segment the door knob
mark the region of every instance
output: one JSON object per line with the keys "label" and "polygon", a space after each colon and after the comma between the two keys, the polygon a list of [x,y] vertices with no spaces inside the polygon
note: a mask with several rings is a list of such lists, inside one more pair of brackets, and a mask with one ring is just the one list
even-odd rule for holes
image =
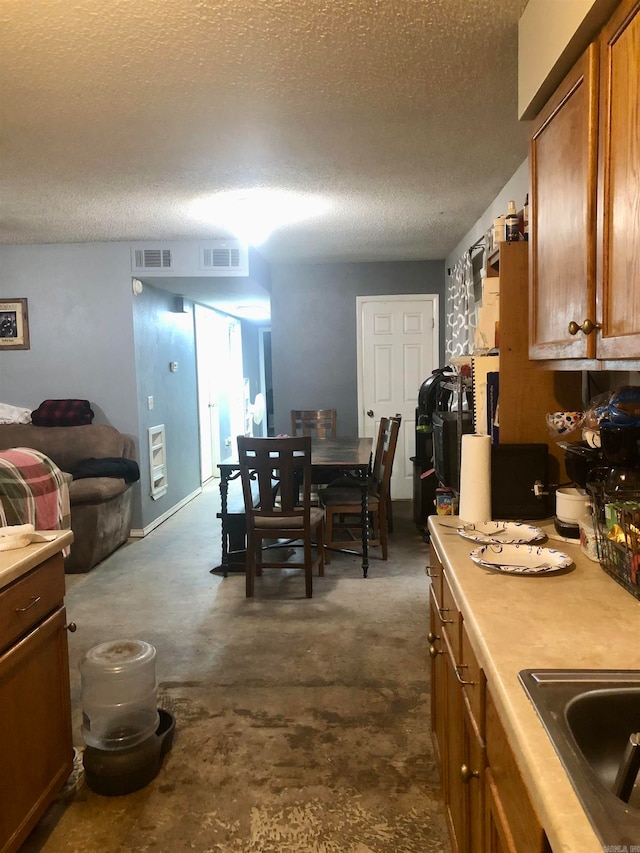
{"label": "door knob", "polygon": [[374,413],[372,409],[368,409],[370,410],[367,410],[367,416],[371,418],[375,417],[374,416]]}

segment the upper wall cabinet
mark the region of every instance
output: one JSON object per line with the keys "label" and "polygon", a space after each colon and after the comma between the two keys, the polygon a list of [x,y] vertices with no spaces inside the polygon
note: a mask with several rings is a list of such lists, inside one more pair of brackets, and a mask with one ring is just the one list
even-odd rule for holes
{"label": "upper wall cabinet", "polygon": [[619,360],[640,360],[640,0],[623,0],[595,43],[589,47],[534,122],[530,155],[531,168],[530,311],[529,357],[554,361],[558,367],[563,360],[572,368],[593,366],[593,360],[615,369]]}

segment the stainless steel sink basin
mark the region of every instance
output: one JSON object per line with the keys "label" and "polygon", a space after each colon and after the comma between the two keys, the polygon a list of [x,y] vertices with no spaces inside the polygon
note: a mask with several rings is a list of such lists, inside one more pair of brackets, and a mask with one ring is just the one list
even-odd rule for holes
{"label": "stainless steel sink basin", "polygon": [[[553,744],[591,823],[603,846],[640,846],[640,783],[632,784],[636,773],[636,750],[629,743],[630,736],[640,732],[640,670],[547,670],[521,670],[519,677]],[[625,798],[615,795],[617,789]]]}

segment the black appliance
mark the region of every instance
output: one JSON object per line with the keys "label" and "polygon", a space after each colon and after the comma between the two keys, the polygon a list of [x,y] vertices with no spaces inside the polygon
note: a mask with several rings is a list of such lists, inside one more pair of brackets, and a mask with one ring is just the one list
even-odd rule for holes
{"label": "black appliance", "polygon": [[[491,445],[491,497],[492,519],[544,519],[553,514],[552,501],[548,486],[548,466],[549,456],[547,443],[507,443]],[[540,486],[537,490],[536,483]]]}
{"label": "black appliance", "polygon": [[460,450],[459,439],[464,434],[473,432],[473,423],[472,414],[468,411],[439,411],[432,414],[433,444],[433,459],[436,476],[443,485],[458,491],[460,478]]}
{"label": "black appliance", "polygon": [[415,454],[411,459],[414,467],[413,478],[413,507],[414,523],[425,531],[428,516],[435,513],[435,491],[438,485],[438,479],[434,471],[433,434],[433,414],[439,410],[449,408],[452,392],[444,387],[444,382],[456,378],[449,367],[435,369],[432,373],[421,385],[418,392],[418,403],[415,415]]}

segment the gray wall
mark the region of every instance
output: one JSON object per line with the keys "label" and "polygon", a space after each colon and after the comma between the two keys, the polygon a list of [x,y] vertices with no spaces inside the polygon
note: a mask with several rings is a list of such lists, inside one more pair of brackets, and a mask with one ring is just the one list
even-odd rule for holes
{"label": "gray wall", "polygon": [[[134,312],[135,359],[137,382],[137,400],[140,427],[141,511],[140,524],[133,525],[144,527],[200,487],[198,407],[194,320],[193,306],[189,304],[188,313],[175,313],[173,294],[146,284],[142,293],[134,299]],[[160,424],[165,426],[167,477],[168,489],[166,494],[156,500],[151,499],[148,442],[148,428]],[[170,362],[177,362],[178,369],[175,373],[169,369]],[[148,409],[148,396],[153,396],[153,410]]]}
{"label": "gray wall", "polygon": [[440,296],[440,328],[441,362],[444,354],[444,303],[445,267],[442,261],[328,264],[274,264],[271,269],[272,347],[273,384],[276,434],[290,431],[290,409],[295,408],[336,408],[338,412],[338,434],[353,437],[358,434],[356,296],[396,294],[436,294]]}
{"label": "gray wall", "polygon": [[[26,351],[0,352],[0,402],[32,409],[48,398],[78,398],[91,400],[95,423],[108,423],[134,438],[143,481],[134,486],[133,528],[142,528],[199,487],[199,445],[195,391],[195,356],[193,344],[193,315],[172,314],[173,296],[146,286],[138,298],[133,294],[129,243],[95,243],[55,245],[0,246],[0,298],[28,298],[31,348]],[[168,437],[169,493],[159,501],[150,501],[149,490],[147,426],[165,422]],[[169,374],[168,365],[171,360],[180,362],[178,374]],[[146,406],[147,395],[154,394],[154,410],[149,412]]]}
{"label": "gray wall", "polygon": [[0,297],[26,297],[28,301],[30,340],[30,350],[0,353],[0,402],[34,409],[45,399],[77,398],[90,400],[95,413],[95,423],[110,423],[126,434],[138,436],[138,414],[136,405],[130,262],[128,246],[95,243],[78,245],[0,246]]}

